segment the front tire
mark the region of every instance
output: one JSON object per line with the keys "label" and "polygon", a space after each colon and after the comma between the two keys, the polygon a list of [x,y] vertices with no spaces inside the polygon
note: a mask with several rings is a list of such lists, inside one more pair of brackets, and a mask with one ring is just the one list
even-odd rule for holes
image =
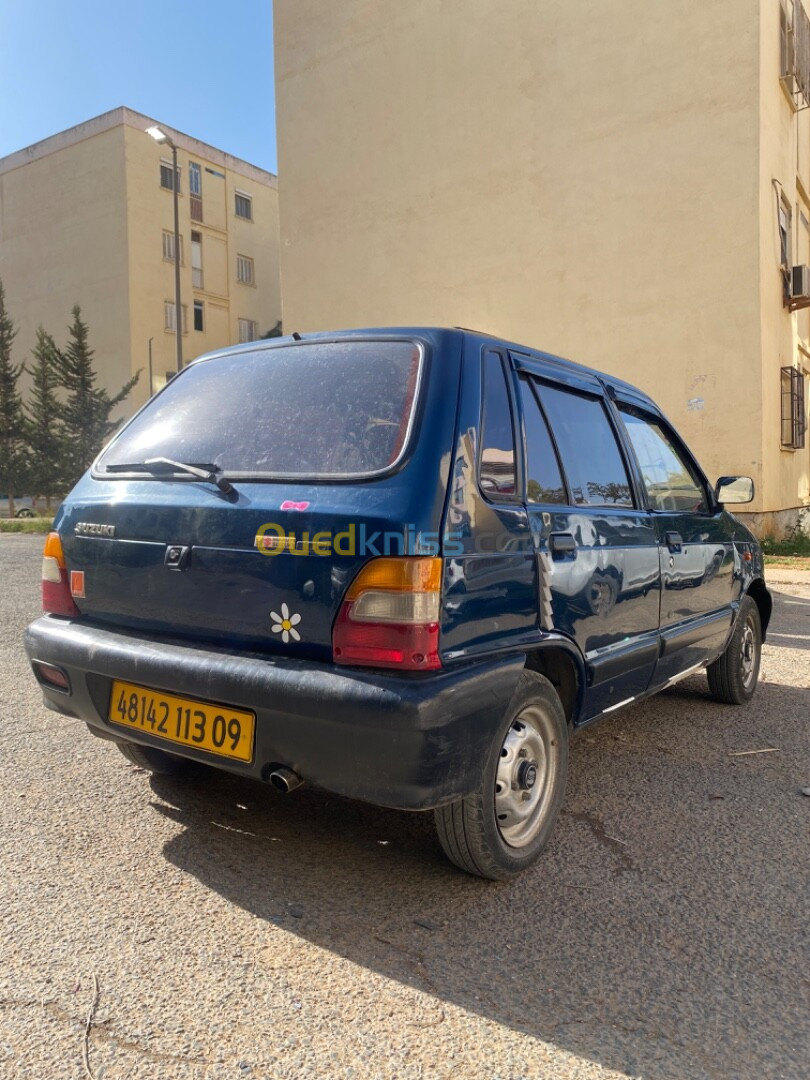
{"label": "front tire", "polygon": [[719,702],[730,704],[744,704],[751,700],[757,685],[761,659],[762,635],[759,610],[754,600],[749,596],[745,596],[742,601],[735,628],[724,653],[707,668],[709,687],[712,696]]}
{"label": "front tire", "polygon": [[468,873],[492,880],[506,880],[522,872],[536,861],[550,836],[564,797],[568,758],[568,726],[561,703],[551,683],[537,672],[523,671],[504,722],[483,766],[480,787],[468,797],[433,811],[440,844],[450,861]]}
{"label": "front tire", "polygon": [[116,742],[118,749],[130,763],[153,774],[171,776],[180,776],[190,771],[190,763],[185,759],[154,747],[127,742]]}

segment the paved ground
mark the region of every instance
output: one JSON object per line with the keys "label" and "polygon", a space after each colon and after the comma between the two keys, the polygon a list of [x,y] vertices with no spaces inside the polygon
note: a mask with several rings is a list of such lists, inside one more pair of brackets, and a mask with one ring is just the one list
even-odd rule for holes
{"label": "paved ground", "polygon": [[[445,865],[425,817],[378,811],[304,789],[285,799],[268,789],[211,773],[185,783],[154,780],[128,765],[115,748],[43,710],[20,646],[21,629],[37,613],[40,537],[0,536],[0,692],[6,707],[0,746],[0,1078],[82,1078],[82,1048],[96,977],[100,995],[88,1041],[90,1067],[97,1079],[277,1077],[483,1078],[636,1076],[647,1078],[806,1078],[810,1072],[808,902],[810,799],[799,794],[810,782],[810,585],[781,585],[761,689],[751,705],[739,710],[710,703],[701,677],[586,732],[574,745],[566,809],[546,855],[534,871],[508,886],[477,882]],[[730,753],[770,747],[779,752],[743,757]]]}

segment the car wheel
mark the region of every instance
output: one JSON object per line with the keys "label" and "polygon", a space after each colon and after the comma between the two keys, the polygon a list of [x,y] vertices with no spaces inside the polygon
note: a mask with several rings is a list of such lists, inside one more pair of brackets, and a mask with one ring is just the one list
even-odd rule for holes
{"label": "car wheel", "polygon": [[17,511],[15,516],[18,518],[34,518],[35,516],[34,512],[28,508],[22,508]]}
{"label": "car wheel", "polygon": [[128,742],[117,742],[117,746],[120,751],[129,762],[152,773],[160,775],[178,776],[189,772],[192,764],[185,759],[157,748]]}
{"label": "car wheel", "polygon": [[493,880],[509,879],[528,868],[537,860],[550,835],[564,796],[568,757],[568,727],[561,703],[551,683],[537,672],[523,671],[505,721],[483,767],[480,788],[465,798],[437,809],[434,813],[438,838],[447,857],[458,867],[474,875]]}
{"label": "car wheel", "polygon": [[761,658],[762,636],[759,610],[754,600],[747,595],[742,602],[734,631],[725,652],[706,669],[711,694],[719,702],[731,704],[744,704],[752,698],[757,684]]}

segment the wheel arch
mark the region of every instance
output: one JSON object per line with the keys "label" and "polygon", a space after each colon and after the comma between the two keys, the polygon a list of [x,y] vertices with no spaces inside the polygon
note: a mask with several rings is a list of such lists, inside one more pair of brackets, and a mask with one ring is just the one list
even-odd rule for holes
{"label": "wheel arch", "polygon": [[765,640],[767,628],[772,614],[773,602],[770,594],[763,579],[759,578],[753,580],[746,591],[746,595],[750,596],[757,605],[759,612],[762,631],[762,639]]}
{"label": "wheel arch", "polygon": [[580,717],[585,687],[585,675],[584,662],[574,647],[555,640],[539,646],[526,654],[525,668],[537,672],[549,680],[560,698],[569,726],[574,726]]}

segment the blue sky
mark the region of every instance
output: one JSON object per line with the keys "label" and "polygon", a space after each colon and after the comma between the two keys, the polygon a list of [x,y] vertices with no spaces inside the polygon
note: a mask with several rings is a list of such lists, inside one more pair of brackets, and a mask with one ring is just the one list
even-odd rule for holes
{"label": "blue sky", "polygon": [[200,0],[196,4],[181,0],[106,0],[0,0],[0,157],[123,104],[269,170],[277,172],[273,68],[272,0]]}

